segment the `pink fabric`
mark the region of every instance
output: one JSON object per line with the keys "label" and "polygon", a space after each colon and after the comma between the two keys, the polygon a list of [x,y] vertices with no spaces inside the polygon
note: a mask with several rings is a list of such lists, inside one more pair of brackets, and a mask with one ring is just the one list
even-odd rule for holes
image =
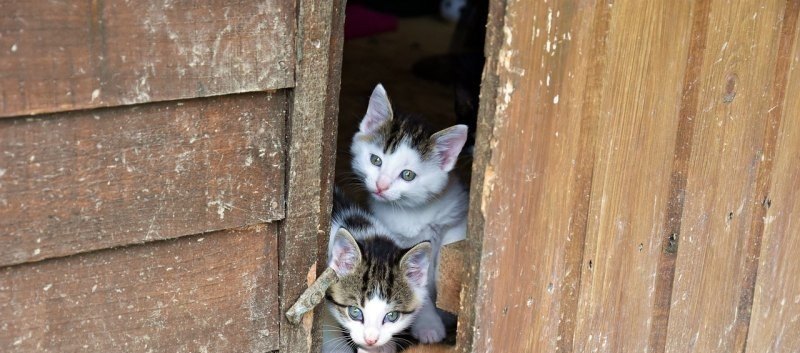
{"label": "pink fabric", "polygon": [[346,13],[344,33],[346,40],[374,35],[380,33],[393,31],[397,29],[398,23],[397,18],[394,16],[374,11],[357,4],[348,4],[346,8]]}

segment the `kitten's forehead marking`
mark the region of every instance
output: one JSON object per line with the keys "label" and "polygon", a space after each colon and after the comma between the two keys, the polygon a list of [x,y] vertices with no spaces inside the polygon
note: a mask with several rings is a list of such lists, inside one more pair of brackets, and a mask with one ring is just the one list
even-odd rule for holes
{"label": "kitten's forehead marking", "polygon": [[385,122],[379,127],[372,137],[367,139],[366,141],[374,143],[382,147],[384,153],[394,152],[405,142],[419,153],[426,160],[431,153],[433,148],[430,141],[431,133],[423,122],[409,116],[397,116],[392,119]]}
{"label": "kitten's forehead marking", "polygon": [[370,326],[379,327],[383,322],[383,317],[388,313],[389,307],[388,303],[383,299],[376,297],[371,297],[364,305],[364,322],[365,326]]}
{"label": "kitten's forehead marking", "polygon": [[391,176],[393,179],[398,177],[400,172],[405,169],[418,169],[417,167],[421,162],[419,153],[406,143],[403,143],[393,152],[388,153],[384,155],[384,164],[381,169],[381,174]]}

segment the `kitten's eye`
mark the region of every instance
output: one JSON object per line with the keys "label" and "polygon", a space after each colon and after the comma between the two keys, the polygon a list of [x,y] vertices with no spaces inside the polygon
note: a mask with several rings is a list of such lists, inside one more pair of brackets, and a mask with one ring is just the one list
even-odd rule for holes
{"label": "kitten's eye", "polygon": [[412,181],[416,176],[416,175],[413,171],[409,170],[403,170],[400,175],[402,179],[403,179],[406,181]]}
{"label": "kitten's eye", "polygon": [[384,323],[387,322],[392,322],[392,323],[397,321],[399,317],[399,313],[397,311],[393,311],[388,313],[387,313],[384,318]]}
{"label": "kitten's eye", "polygon": [[349,315],[351,319],[359,321],[363,321],[363,317],[361,309],[357,307],[353,306],[349,306],[347,309]]}
{"label": "kitten's eye", "polygon": [[382,161],[381,158],[373,154],[370,157],[370,161],[373,165],[377,166],[381,166],[382,165]]}

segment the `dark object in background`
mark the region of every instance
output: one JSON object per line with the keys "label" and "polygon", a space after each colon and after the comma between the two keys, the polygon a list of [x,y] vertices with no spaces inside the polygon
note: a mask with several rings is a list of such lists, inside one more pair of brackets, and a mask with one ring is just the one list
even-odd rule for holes
{"label": "dark object in background", "polygon": [[396,17],[392,15],[372,10],[362,5],[348,3],[346,7],[346,19],[344,27],[344,32],[345,40],[347,40],[374,35],[385,32],[395,31],[399,25]]}
{"label": "dark object in background", "polygon": [[439,9],[439,1],[433,0],[362,0],[357,2],[375,10],[392,14],[401,17],[410,17],[437,14]]}
{"label": "dark object in background", "polygon": [[469,129],[469,135],[463,153],[471,154],[476,128],[482,71],[485,62],[484,49],[489,0],[470,0],[464,8],[453,36],[448,54],[425,58],[415,63],[413,70],[414,74],[422,78],[453,85],[455,93],[455,99],[454,103],[457,123],[467,125]]}

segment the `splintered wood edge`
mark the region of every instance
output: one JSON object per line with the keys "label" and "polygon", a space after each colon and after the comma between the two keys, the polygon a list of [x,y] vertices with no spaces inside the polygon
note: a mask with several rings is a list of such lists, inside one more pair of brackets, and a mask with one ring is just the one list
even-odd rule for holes
{"label": "splintered wood edge", "polygon": [[311,310],[322,301],[325,293],[330,286],[338,281],[339,279],[336,273],[332,268],[328,267],[301,295],[298,300],[294,303],[286,313],[286,317],[292,324],[297,325],[300,323],[304,314]]}

